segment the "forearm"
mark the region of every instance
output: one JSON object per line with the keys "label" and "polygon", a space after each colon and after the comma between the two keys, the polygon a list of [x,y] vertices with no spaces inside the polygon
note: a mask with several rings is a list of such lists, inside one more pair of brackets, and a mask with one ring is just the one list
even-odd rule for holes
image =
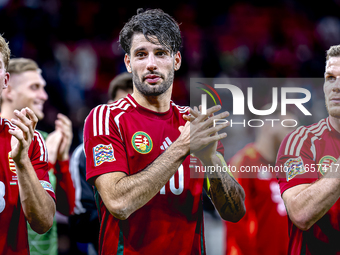
{"label": "forearm", "polygon": [[32,165],[28,158],[21,164],[16,164],[17,175],[18,177],[19,191],[22,208],[26,218],[34,231],[38,233],[44,233],[49,230],[53,223],[53,219],[55,212],[55,203],[52,198],[44,189],[40,183],[38,178]]}
{"label": "forearm", "polygon": [[55,193],[58,200],[57,205],[57,211],[67,216],[72,214],[75,206],[75,190],[69,169],[69,162],[70,161],[67,160],[63,161],[58,161],[60,169],[58,170],[55,169],[54,172],[56,176],[57,182]]}
{"label": "forearm", "polygon": [[324,216],[326,212],[330,209],[339,198],[340,196],[340,177],[334,177],[329,176],[322,178],[311,184],[304,184],[296,186],[287,190],[283,194],[283,199],[285,203],[289,216],[294,224],[298,227],[303,230],[307,230],[316,222]]}
{"label": "forearm", "polygon": [[[245,195],[243,188],[239,184],[233,177],[226,172],[220,171],[216,171],[212,173],[207,171],[207,173],[210,183],[210,187],[209,192],[212,200],[221,217],[225,220],[235,222],[239,221],[243,217],[245,213],[245,207],[244,203]],[[220,169],[223,169],[223,165],[218,157],[215,154],[211,159],[201,161],[206,166],[220,166]]]}
{"label": "forearm", "polygon": [[[135,211],[143,206],[154,197],[169,180],[178,169],[178,168],[184,160],[187,154],[175,141],[168,149],[148,166],[148,167],[136,174],[128,176],[125,175],[119,179],[111,180],[103,176],[101,176],[95,180],[96,187],[100,186],[103,188],[98,188],[100,194],[103,199],[106,206],[114,216],[120,219],[125,219]],[[101,180],[97,180],[102,177]]]}

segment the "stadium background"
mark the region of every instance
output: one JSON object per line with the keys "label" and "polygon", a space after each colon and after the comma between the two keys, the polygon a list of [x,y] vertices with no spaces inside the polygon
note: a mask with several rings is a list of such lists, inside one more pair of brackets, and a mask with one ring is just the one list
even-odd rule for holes
{"label": "stadium background", "polygon": [[[123,60],[124,52],[119,48],[118,41],[119,31],[127,20],[135,13],[137,8],[160,8],[174,17],[180,24],[183,39],[182,58],[182,66],[175,76],[173,99],[179,105],[189,105],[189,89],[190,77],[271,77],[323,77],[325,62],[325,51],[332,45],[340,43],[340,20],[338,16],[340,9],[340,0],[322,1],[294,1],[290,0],[280,1],[215,1],[171,1],[167,2],[153,1],[141,2],[137,5],[123,1],[67,0],[0,0],[0,32],[9,42],[13,57],[25,57],[35,59],[43,71],[43,75],[47,82],[46,89],[50,99],[45,104],[45,119],[38,124],[39,129],[52,132],[57,113],[61,112],[69,116],[73,123],[74,138],[72,148],[76,147],[81,141],[84,119],[93,107],[106,101],[107,86],[111,79],[120,72],[125,71]],[[227,157],[231,157],[237,150],[253,139],[254,131],[248,128],[231,131],[225,142]],[[326,115],[322,90],[322,83],[319,88],[312,88],[312,100],[309,106],[318,111],[312,112],[316,119]],[[271,87],[265,87],[256,97],[256,103],[269,103],[271,99],[263,90],[271,91]]]}

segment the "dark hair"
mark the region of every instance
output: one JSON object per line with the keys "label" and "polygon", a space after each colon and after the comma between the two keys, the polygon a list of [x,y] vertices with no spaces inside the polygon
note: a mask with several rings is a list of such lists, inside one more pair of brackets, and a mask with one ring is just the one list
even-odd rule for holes
{"label": "dark hair", "polygon": [[180,49],[182,41],[181,35],[178,23],[168,14],[163,12],[161,9],[151,9],[144,12],[142,8],[137,10],[137,15],[134,15],[124,26],[120,33],[119,42],[124,51],[128,54],[130,54],[131,44],[132,38],[135,33],[142,33],[148,41],[152,43],[157,43],[150,36],[155,36],[160,44],[164,46],[170,50],[171,54],[176,53]]}
{"label": "dark hair", "polygon": [[118,75],[110,82],[108,92],[108,96],[109,100],[114,100],[116,96],[118,89],[123,89],[121,90],[128,91],[129,89],[133,90],[132,74],[125,72]]}

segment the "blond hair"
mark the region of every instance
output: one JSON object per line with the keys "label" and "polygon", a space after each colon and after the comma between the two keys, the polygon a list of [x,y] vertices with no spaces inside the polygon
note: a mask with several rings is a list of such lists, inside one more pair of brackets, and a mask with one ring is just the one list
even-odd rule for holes
{"label": "blond hair", "polygon": [[326,61],[328,61],[330,57],[340,57],[340,45],[335,45],[333,46],[332,46],[327,50],[326,55]]}
{"label": "blond hair", "polygon": [[27,71],[38,71],[40,74],[41,70],[36,62],[33,60],[25,58],[13,58],[9,60],[8,72],[11,74],[20,74]]}
{"label": "blond hair", "polygon": [[9,47],[8,42],[6,42],[6,41],[2,36],[1,34],[0,37],[0,51],[3,57],[4,65],[5,69],[7,69],[9,64],[10,56],[11,53]]}

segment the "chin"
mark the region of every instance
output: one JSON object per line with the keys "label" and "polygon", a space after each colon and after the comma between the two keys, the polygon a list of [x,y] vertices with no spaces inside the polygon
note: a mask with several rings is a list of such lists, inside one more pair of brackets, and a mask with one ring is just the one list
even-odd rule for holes
{"label": "chin", "polygon": [[339,106],[337,107],[332,107],[329,109],[328,107],[328,111],[329,115],[335,118],[336,118],[340,119],[340,108]]}

